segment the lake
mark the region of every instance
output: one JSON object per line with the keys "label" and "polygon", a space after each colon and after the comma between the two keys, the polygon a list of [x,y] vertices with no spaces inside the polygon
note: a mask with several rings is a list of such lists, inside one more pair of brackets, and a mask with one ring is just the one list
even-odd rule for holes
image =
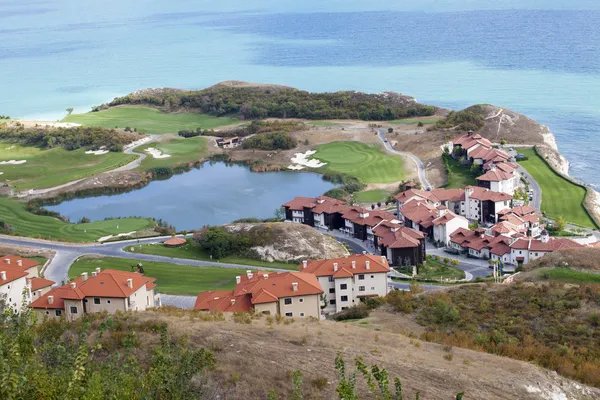
{"label": "lake", "polygon": [[323,180],[320,175],[312,173],[280,172],[254,173],[248,167],[219,163],[206,163],[200,168],[176,175],[167,180],[155,180],[142,189],[120,194],[76,199],[63,202],[55,206],[48,206],[47,209],[58,212],[75,222],[85,217],[95,220],[100,220],[110,217],[123,217],[134,216],[160,218],[175,226],[179,230],[189,230],[198,229],[205,225],[220,225],[241,218],[251,217],[264,218],[273,217],[276,209],[296,196],[314,197],[322,194],[336,185]]}
{"label": "lake", "polygon": [[0,90],[0,114],[43,119],[61,119],[67,106],[79,112],[137,89],[155,87],[203,88],[224,80],[277,83],[314,91],[358,90],[376,92],[391,90],[414,96],[421,102],[459,109],[477,103],[488,103],[521,112],[549,126],[556,136],[560,151],[571,161],[571,175],[593,185],[600,185],[600,175],[595,171],[600,162],[600,4],[598,0],[469,0],[425,0],[417,2],[381,0],[282,1],[272,0],[214,2],[205,0],[138,1],[0,0]]}

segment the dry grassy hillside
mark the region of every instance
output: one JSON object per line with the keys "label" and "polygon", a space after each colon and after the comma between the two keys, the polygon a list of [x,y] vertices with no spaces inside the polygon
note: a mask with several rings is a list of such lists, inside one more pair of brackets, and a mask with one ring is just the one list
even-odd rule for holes
{"label": "dry grassy hillside", "polygon": [[550,253],[539,259],[532,262],[526,266],[526,270],[532,270],[540,268],[553,267],[568,267],[577,270],[583,270],[587,271],[600,272],[600,248],[586,248],[568,249]]}
{"label": "dry grassy hillside", "polygon": [[[287,324],[268,320],[264,317],[243,322],[225,321],[204,321],[192,312],[177,310],[163,310],[159,312],[138,313],[134,318],[143,321],[167,321],[174,335],[186,335],[192,345],[205,346],[213,350],[216,358],[216,369],[210,377],[213,395],[229,399],[260,399],[273,389],[284,398],[290,398],[293,371],[298,369],[302,372],[304,385],[304,399],[337,399],[335,391],[337,380],[334,362],[337,352],[341,353],[349,370],[354,370],[353,361],[354,357],[362,357],[367,365],[375,364],[388,370],[391,379],[401,377],[406,398],[413,398],[417,390],[423,399],[453,399],[456,393],[464,390],[466,399],[587,399],[600,396],[599,392],[527,363],[464,349],[450,348],[410,338],[396,332],[403,330],[405,322],[394,325],[394,321],[403,321],[386,312],[374,312],[367,321],[350,323],[324,321],[297,321]],[[372,398],[365,393],[365,384],[359,376],[359,386],[365,398]]]}

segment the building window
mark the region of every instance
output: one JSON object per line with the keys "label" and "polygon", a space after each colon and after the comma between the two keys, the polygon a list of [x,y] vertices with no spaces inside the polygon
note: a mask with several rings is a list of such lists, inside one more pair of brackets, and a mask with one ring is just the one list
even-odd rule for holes
{"label": "building window", "polygon": [[49,315],[49,311],[46,311],[46,315]]}
{"label": "building window", "polygon": [[298,299],[299,304],[300,303],[303,303],[305,301],[303,300],[305,299],[302,298]]}
{"label": "building window", "polygon": [[334,277],[333,276],[329,276],[328,281],[330,282],[334,282]]}
{"label": "building window", "polygon": [[71,306],[70,309],[71,314],[77,314],[78,312],[78,310],[76,306]]}
{"label": "building window", "polygon": [[55,310],[55,315],[57,316],[61,316],[62,312],[62,310],[57,310],[59,309]]}
{"label": "building window", "polygon": [[374,275],[369,276],[372,278],[374,278]]}
{"label": "building window", "polygon": [[348,296],[341,296],[341,301],[343,302],[347,302],[348,300]]}
{"label": "building window", "polygon": [[330,294],[334,294],[335,292],[335,288],[330,288],[329,291]]}
{"label": "building window", "polygon": [[336,300],[334,299],[330,300],[329,299],[329,303],[330,305],[334,305],[336,304]]}
{"label": "building window", "polygon": [[94,298],[94,304],[95,304],[99,305],[100,303],[100,298]]}
{"label": "building window", "polygon": [[111,300],[107,300],[107,304],[110,304],[111,302]]}
{"label": "building window", "polygon": [[341,284],[340,287],[341,290],[346,290],[347,288],[347,284]]}
{"label": "building window", "polygon": [[371,287],[371,290],[375,290],[375,287]]}
{"label": "building window", "polygon": [[286,312],[285,315],[287,317],[292,317],[293,315],[293,313],[291,312]]}
{"label": "building window", "polygon": [[300,317],[304,317],[305,315],[302,311],[300,314]]}
{"label": "building window", "polygon": [[365,291],[365,286],[359,286],[359,291]]}
{"label": "building window", "polygon": [[365,275],[364,274],[360,274],[358,277],[359,280],[363,280],[365,279]]}
{"label": "building window", "polygon": [[284,304],[287,305],[291,305],[292,303],[292,299],[290,298],[285,298],[284,300]]}

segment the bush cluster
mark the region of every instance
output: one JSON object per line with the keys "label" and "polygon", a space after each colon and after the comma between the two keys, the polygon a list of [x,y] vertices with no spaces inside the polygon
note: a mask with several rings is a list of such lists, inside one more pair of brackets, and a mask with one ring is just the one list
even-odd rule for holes
{"label": "bush cluster", "polygon": [[485,122],[484,115],[484,110],[482,106],[473,106],[460,111],[451,111],[446,118],[441,119],[436,122],[435,128],[440,129],[447,129],[456,127],[456,129],[464,131],[470,131],[468,130],[476,131],[482,128]]}
{"label": "bush cluster", "polygon": [[265,134],[257,134],[245,140],[241,146],[245,149],[277,150],[286,150],[295,148],[298,142],[287,133],[267,133]]}

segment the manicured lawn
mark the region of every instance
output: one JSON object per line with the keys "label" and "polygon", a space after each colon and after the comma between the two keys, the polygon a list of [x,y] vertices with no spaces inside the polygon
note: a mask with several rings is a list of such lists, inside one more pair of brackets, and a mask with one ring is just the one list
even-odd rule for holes
{"label": "manicured lawn", "polygon": [[326,126],[324,127],[332,126],[336,126],[341,124],[333,122],[327,121],[310,121],[309,123],[310,125],[319,126]]}
{"label": "manicured lawn", "polygon": [[138,147],[135,151],[139,153],[144,153],[147,148],[155,148],[159,150],[164,154],[168,154],[172,157],[164,158],[155,158],[149,154],[142,162],[140,169],[145,170],[155,167],[162,167],[196,161],[202,158],[206,153],[208,139],[202,137],[184,138],[177,137],[167,141],[156,143],[152,143]]}
{"label": "manicured lawn", "polygon": [[117,107],[102,111],[83,114],[71,114],[63,119],[64,122],[78,123],[84,125],[105,127],[106,128],[124,128],[128,126],[141,132],[152,134],[176,133],[180,130],[195,130],[196,128],[211,129],[226,125],[237,123],[239,119],[233,118],[223,118],[211,116],[203,114],[185,113],[164,113],[152,108],[135,106]]}
{"label": "manicured lawn", "polygon": [[386,121],[389,123],[396,124],[400,124],[415,125],[421,122],[424,124],[434,124],[441,118],[436,118],[432,117],[432,118],[421,119],[415,118],[411,118],[394,120]]}
{"label": "manicured lawn", "polygon": [[329,171],[343,173],[354,176],[366,183],[388,183],[402,180],[404,176],[404,164],[402,158],[398,156],[388,155],[383,152],[376,147],[353,141],[354,142],[336,142],[324,144],[317,147],[317,152],[313,157],[328,164],[321,168],[324,172]]}
{"label": "manicured lawn", "polygon": [[448,189],[463,188],[470,185],[477,186],[478,182],[470,171],[469,167],[465,165],[461,165],[460,162],[449,156],[444,155],[443,158],[447,161],[448,165],[447,178],[447,183],[444,187]]}
{"label": "manicured lawn", "polygon": [[126,218],[115,220],[107,220],[81,224],[70,224],[53,217],[36,215],[27,211],[25,204],[18,201],[12,198],[0,197],[0,220],[11,225],[15,233],[26,236],[77,242],[91,242],[108,235],[148,229],[155,225],[151,219],[135,218]]}
{"label": "manicured lawn", "polygon": [[[199,260],[211,260],[209,255],[201,248],[193,243],[191,239],[187,239],[188,244],[175,248],[170,248],[160,244],[154,244],[138,245],[134,246],[134,253],[150,254],[169,257]],[[247,265],[262,267],[286,269],[297,271],[299,268],[299,264],[293,263],[269,262],[250,259],[234,256],[229,256],[222,259],[213,261],[219,261],[225,263],[229,263]],[[130,252],[131,246],[128,246],[123,249]]]}
{"label": "manicured lawn", "polygon": [[73,278],[79,276],[83,272],[91,273],[96,268],[130,271],[138,263],[142,263],[145,275],[156,279],[157,289],[160,293],[190,295],[197,295],[200,291],[213,290],[222,290],[233,289],[235,285],[235,277],[244,274],[246,270],[215,267],[198,267],[159,262],[154,262],[138,260],[108,257],[99,258],[82,258],[76,261],[69,269],[69,276]]}
{"label": "manicured lawn", "polygon": [[384,202],[389,198],[390,194],[389,192],[383,189],[376,189],[355,193],[353,194],[353,198],[355,202],[364,203],[369,203]]}
{"label": "manicured lawn", "polygon": [[555,173],[536,153],[534,149],[519,149],[519,153],[523,154],[529,158],[519,162],[533,177],[540,184],[542,191],[542,202],[541,207],[548,217],[553,219],[562,216],[569,222],[578,225],[592,228],[596,227],[594,223],[585,210],[583,204],[586,193],[585,189],[574,184]]}
{"label": "manicured lawn", "polygon": [[540,271],[540,276],[546,279],[565,283],[580,284],[600,284],[600,274],[589,273],[578,271],[573,270],[568,268],[561,267],[557,268],[554,268],[542,271]]}
{"label": "manicured lawn", "polygon": [[34,188],[43,188],[55,186],[117,168],[134,160],[138,156],[115,152],[111,152],[102,155],[86,154],[84,149],[69,151],[62,148],[46,149],[30,146],[24,146],[0,141],[0,161],[19,160],[26,160],[26,163],[16,165],[8,164],[0,165],[0,182],[6,182],[18,190]]}
{"label": "manicured lawn", "polygon": [[465,278],[465,273],[461,270],[452,266],[446,266],[442,262],[434,260],[427,260],[425,265],[421,268],[417,276],[417,279],[435,280],[439,280],[440,278],[449,279],[461,279]]}

